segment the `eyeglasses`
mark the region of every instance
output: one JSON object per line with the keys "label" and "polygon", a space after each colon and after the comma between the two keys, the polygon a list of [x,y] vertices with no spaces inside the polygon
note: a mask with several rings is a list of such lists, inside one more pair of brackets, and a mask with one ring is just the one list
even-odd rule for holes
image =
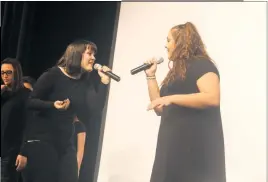
{"label": "eyeglasses", "polygon": [[8,70],[6,71],[1,71],[1,75],[5,75],[6,73],[7,76],[12,75],[13,71],[12,70]]}

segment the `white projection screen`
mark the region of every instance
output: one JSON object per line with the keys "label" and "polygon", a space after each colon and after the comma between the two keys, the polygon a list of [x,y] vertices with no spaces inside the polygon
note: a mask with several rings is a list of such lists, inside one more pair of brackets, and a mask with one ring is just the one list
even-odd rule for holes
{"label": "white projection screen", "polygon": [[225,142],[226,164],[227,182],[265,182],[266,178],[266,39],[266,3],[198,3],[190,2],[186,3],[156,2],[122,2],[120,12],[113,62],[113,72],[121,76],[121,82],[112,82],[110,87],[102,146],[100,153],[100,165],[97,171],[98,175],[97,182],[149,182],[155,154],[157,136],[160,122],[160,118],[152,111],[145,111],[149,102],[146,80],[144,72],[134,75],[130,75],[130,70],[142,64],[147,59],[154,56],[161,56],[166,60],[158,66],[157,76],[158,84],[162,81],[168,70],[168,61],[165,48],[165,42],[169,29],[175,25],[190,22],[196,25],[205,43],[209,54],[216,63],[221,75],[221,110]]}

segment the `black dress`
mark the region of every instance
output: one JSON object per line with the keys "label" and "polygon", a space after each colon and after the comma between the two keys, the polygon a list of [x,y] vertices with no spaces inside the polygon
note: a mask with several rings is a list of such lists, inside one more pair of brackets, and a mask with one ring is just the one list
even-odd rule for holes
{"label": "black dress", "polygon": [[[198,109],[188,108],[172,104],[163,108],[157,144],[156,154],[151,177],[151,182],[226,182],[225,171],[225,166],[224,143],[220,107],[203,109]],[[166,86],[161,87],[161,96],[164,96],[178,94],[185,94],[198,93],[199,91],[196,82],[200,77],[209,72],[214,72],[219,76],[218,70],[213,63],[207,60],[198,60],[192,62],[188,67],[185,80],[183,81],[177,78]]]}

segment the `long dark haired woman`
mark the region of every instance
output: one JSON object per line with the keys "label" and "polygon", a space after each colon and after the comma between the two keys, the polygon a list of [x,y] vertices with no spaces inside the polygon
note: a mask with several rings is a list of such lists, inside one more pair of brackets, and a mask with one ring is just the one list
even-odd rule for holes
{"label": "long dark haired woman", "polygon": [[[1,182],[17,182],[18,178],[18,172],[17,174],[15,163],[17,166],[17,170],[20,170],[25,167],[27,160],[26,158],[18,154],[19,153],[22,140],[23,131],[26,119],[26,102],[28,98],[30,92],[28,89],[24,88],[22,78],[23,74],[21,66],[18,60],[11,58],[5,58],[1,63],[1,82],[2,80],[1,89]],[[18,161],[16,161],[17,154],[18,155]]]}
{"label": "long dark haired woman", "polygon": [[[23,149],[28,158],[27,169],[23,172],[24,180],[34,182],[77,182],[78,178],[78,168],[76,152],[72,144],[73,126],[73,120],[76,115],[81,122],[87,122],[88,116],[91,112],[87,103],[87,83],[84,75],[93,70],[93,65],[95,61],[95,55],[97,48],[94,43],[87,41],[77,41],[68,45],[65,52],[60,60],[58,65],[50,69],[46,72],[42,74],[36,82],[28,104],[29,109],[37,110],[27,127],[26,138],[26,143]],[[109,77],[102,73],[109,70],[106,66],[98,72],[101,79],[102,85],[107,85],[110,81]],[[95,103],[90,103],[93,108]]]}

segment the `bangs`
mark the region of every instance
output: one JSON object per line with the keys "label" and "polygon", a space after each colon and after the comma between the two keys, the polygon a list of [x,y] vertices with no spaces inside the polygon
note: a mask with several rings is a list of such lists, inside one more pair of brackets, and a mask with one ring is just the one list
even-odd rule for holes
{"label": "bangs", "polygon": [[86,43],[86,49],[88,49],[92,51],[96,54],[97,54],[97,47],[95,43],[91,42],[90,41],[87,45]]}

